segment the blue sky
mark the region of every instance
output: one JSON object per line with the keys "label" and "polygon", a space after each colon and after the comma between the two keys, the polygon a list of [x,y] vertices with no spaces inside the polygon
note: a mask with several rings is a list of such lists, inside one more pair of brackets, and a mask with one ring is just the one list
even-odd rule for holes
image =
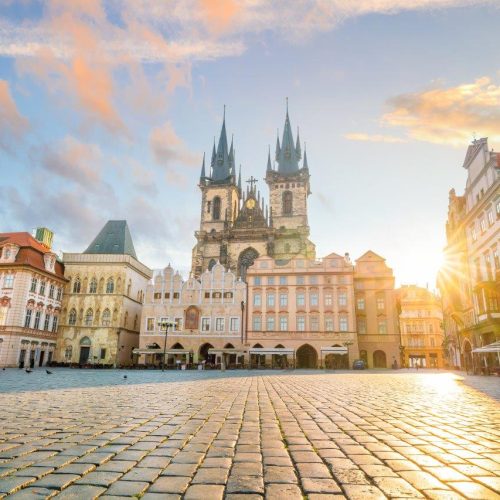
{"label": "blue sky", "polygon": [[219,134],[224,103],[229,134],[234,133],[237,165],[241,163],[244,179],[254,174],[267,197],[264,177],[268,145],[274,146],[277,127],[282,131],[287,96],[292,124],[307,144],[312,194],[309,200],[309,221],[318,256],[349,251],[355,259],[370,249],[386,257],[399,282],[433,286],[444,243],[449,188],[463,189],[467,172],[460,167],[472,135],[490,136],[490,147],[500,148],[500,39],[498,2],[467,0],[392,0],[267,2],[195,0],[166,2],[100,0],[25,2],[0,1],[0,179],[3,190],[0,202],[0,231],[26,231],[43,224],[55,231],[55,248],[65,251],[83,251],[107,219],[128,219],[140,260],[154,269],[170,263],[186,273],[199,220],[199,192],[197,185],[203,152],[210,153],[213,138]]}

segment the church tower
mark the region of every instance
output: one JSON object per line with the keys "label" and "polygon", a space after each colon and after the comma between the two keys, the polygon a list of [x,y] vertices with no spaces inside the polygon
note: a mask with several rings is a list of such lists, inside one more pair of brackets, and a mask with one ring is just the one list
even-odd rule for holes
{"label": "church tower", "polygon": [[223,265],[227,265],[227,257],[225,248],[222,244],[224,231],[231,227],[239,214],[241,193],[241,172],[236,178],[235,163],[235,152],[233,143],[228,147],[224,108],[224,117],[217,148],[214,143],[208,173],[204,155],[203,159],[199,185],[202,194],[201,199],[200,230],[195,233],[197,244],[193,249],[192,262],[192,271],[198,277],[204,270],[209,269],[218,261]]}
{"label": "church tower", "polygon": [[288,259],[295,255],[300,254],[308,258],[315,258],[315,245],[308,240],[310,232],[308,222],[307,199],[310,194],[309,171],[306,150],[302,160],[302,153],[298,130],[296,142],[294,141],[289,117],[287,100],[286,116],[281,145],[278,134],[276,145],[275,160],[278,168],[273,168],[269,150],[265,180],[269,188],[270,206],[270,221],[276,232],[274,251],[274,259]]}

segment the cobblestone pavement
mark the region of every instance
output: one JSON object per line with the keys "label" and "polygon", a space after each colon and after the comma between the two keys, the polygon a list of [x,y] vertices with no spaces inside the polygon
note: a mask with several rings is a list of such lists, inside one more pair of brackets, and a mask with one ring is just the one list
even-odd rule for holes
{"label": "cobblestone pavement", "polygon": [[29,374],[16,370],[0,371],[0,497],[76,499],[107,498],[181,499],[218,499],[251,500],[263,497],[312,500],[345,498],[366,500],[387,498],[500,499],[500,402],[460,382],[451,374],[388,372],[372,373],[278,372],[168,372],[57,370],[50,376],[42,370]]}

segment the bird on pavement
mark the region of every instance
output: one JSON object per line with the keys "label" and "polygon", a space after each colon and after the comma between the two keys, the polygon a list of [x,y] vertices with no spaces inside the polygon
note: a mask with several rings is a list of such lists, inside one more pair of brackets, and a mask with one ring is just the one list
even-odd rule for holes
{"label": "bird on pavement", "polygon": [[122,378],[127,379],[127,375],[123,375],[125,376]]}
{"label": "bird on pavement", "polygon": [[26,371],[25,369],[26,373],[30,373],[33,371],[30,369],[26,369]]}
{"label": "bird on pavement", "polygon": [[52,372],[47,369],[46,368],[46,373],[50,375],[50,374],[54,373]]}

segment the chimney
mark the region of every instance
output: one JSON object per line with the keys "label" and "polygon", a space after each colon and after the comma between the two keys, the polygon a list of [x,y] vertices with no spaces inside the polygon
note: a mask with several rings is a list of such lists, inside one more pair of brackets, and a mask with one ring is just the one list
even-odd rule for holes
{"label": "chimney", "polygon": [[52,242],[54,234],[52,231],[47,228],[43,227],[40,227],[36,229],[35,239],[49,249],[51,249],[52,245]]}

